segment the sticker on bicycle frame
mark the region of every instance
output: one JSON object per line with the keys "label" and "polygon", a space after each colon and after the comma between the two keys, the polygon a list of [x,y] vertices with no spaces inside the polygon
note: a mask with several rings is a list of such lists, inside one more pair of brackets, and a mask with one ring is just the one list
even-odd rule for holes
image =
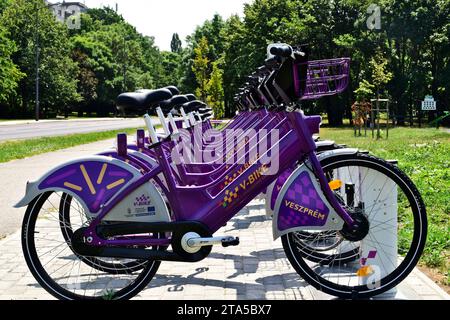
{"label": "sticker on bicycle frame", "polygon": [[316,190],[308,172],[302,172],[292,184],[286,194],[282,202],[279,213],[278,222],[278,227],[280,231],[282,231],[298,227],[305,227],[309,226],[314,227],[324,226],[326,224],[329,213],[329,209],[322,200],[319,194]]}
{"label": "sticker on bicycle frame", "polygon": [[221,201],[221,206],[224,208],[228,207],[231,204],[237,199],[239,198],[239,191],[243,190],[244,191],[256,182],[260,180],[263,175],[270,169],[264,164],[257,169],[248,176],[246,180],[245,180],[240,184],[233,189],[235,190],[226,190],[225,192],[225,196],[222,202]]}
{"label": "sticker on bicycle frame", "polygon": [[374,272],[372,266],[367,264],[368,260],[373,259],[375,259],[377,255],[377,251],[375,250],[373,250],[369,252],[367,257],[364,257],[360,259],[360,263],[361,267],[357,272],[357,276],[362,277],[366,277],[372,275]]}
{"label": "sticker on bicycle frame", "polygon": [[275,186],[272,193],[270,207],[273,211],[274,210],[277,198],[283,186],[289,178],[293,172],[293,170],[292,169],[288,169],[290,170],[286,170],[282,175],[280,175],[276,182]]}
{"label": "sticker on bicycle frame", "polygon": [[222,190],[226,187],[234,182],[243,172],[249,168],[258,161],[259,157],[259,154],[256,154],[256,155],[241,167],[237,171],[237,172],[232,175],[227,175],[225,178],[224,184],[225,185],[221,186],[221,190]]}
{"label": "sticker on bicycle frame", "polygon": [[125,216],[128,218],[137,217],[141,217],[152,216],[156,215],[156,208],[154,207],[137,207],[139,208],[134,208],[134,212],[131,211],[131,209],[129,209],[128,214]]}
{"label": "sticker on bicycle frame", "polygon": [[138,197],[136,197],[134,204],[135,207],[140,206],[147,206],[151,205],[151,197],[144,194],[142,196]]}
{"label": "sticker on bicycle frame", "polygon": [[134,206],[134,210],[130,209],[128,209],[128,213],[127,217],[136,217],[153,216],[156,214],[156,210],[154,206],[152,206],[151,197],[147,195],[143,194],[142,196],[138,197],[135,198]]}

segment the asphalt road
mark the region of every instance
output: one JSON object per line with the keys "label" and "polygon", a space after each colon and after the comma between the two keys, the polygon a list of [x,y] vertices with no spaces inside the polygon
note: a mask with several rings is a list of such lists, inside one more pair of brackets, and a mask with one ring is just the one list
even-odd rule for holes
{"label": "asphalt road", "polygon": [[137,127],[145,127],[144,120],[140,118],[134,119],[106,119],[72,120],[61,120],[37,122],[32,121],[25,123],[6,123],[0,124],[0,141],[17,140],[54,136],[59,136],[71,134],[75,134],[106,131]]}

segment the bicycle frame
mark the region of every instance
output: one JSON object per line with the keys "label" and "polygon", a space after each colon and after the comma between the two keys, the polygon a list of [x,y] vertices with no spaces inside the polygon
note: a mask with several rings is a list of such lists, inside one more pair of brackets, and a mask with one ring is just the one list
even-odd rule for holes
{"label": "bicycle frame", "polygon": [[[171,239],[157,239],[147,236],[136,236],[123,239],[106,240],[99,237],[96,233],[96,229],[111,210],[135,190],[163,173],[167,183],[167,196],[172,208],[174,222],[195,221],[204,224],[212,234],[216,232],[267,187],[277,179],[278,175],[262,175],[266,167],[258,161],[245,170],[238,178],[217,194],[213,194],[209,191],[219,182],[214,182],[207,185],[196,187],[191,186],[187,187],[177,186],[171,170],[171,166],[163,148],[164,142],[154,147],[159,165],[143,175],[139,180],[130,185],[102,209],[84,233],[86,237],[93,237],[93,246],[146,246],[169,245]],[[273,146],[264,155],[268,155],[276,146],[279,150],[280,165],[278,169],[278,173],[284,172],[296,162],[308,159],[317,177],[324,195],[340,217],[352,228],[354,220],[338,202],[329,186],[322,168],[316,155],[316,145],[305,122],[305,116],[298,112],[284,113],[292,128]],[[237,169],[239,164],[234,164],[230,169],[230,173]]]}

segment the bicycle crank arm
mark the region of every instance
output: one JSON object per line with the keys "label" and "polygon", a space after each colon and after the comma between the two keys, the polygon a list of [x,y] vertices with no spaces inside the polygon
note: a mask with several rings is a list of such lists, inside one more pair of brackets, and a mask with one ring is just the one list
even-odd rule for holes
{"label": "bicycle crank arm", "polygon": [[222,245],[223,247],[236,246],[240,244],[239,238],[229,236],[215,237],[201,238],[198,234],[194,233],[187,233],[183,238],[181,242],[191,248],[199,248],[207,246]]}

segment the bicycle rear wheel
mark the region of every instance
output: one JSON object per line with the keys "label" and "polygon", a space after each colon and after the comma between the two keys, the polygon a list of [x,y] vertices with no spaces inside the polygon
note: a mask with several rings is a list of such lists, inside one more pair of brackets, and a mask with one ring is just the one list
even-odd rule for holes
{"label": "bicycle rear wheel", "polygon": [[295,232],[282,237],[283,246],[289,260],[299,275],[314,287],[328,294],[346,299],[368,298],[390,290],[406,278],[416,265],[424,249],[427,233],[427,220],[425,206],[419,192],[409,178],[398,168],[380,159],[363,154],[331,157],[322,164],[325,172],[331,172],[346,185],[351,185],[355,190],[353,202],[345,204],[355,219],[368,220],[367,234],[361,234],[362,239],[352,239],[345,229],[339,232],[345,241],[359,250],[359,261],[351,262],[338,259],[344,251],[348,251],[349,247],[338,246],[334,252],[327,252],[325,259],[332,259],[325,265],[319,260],[311,261],[306,258],[301,246],[296,243]]}
{"label": "bicycle rear wheel", "polygon": [[[64,238],[71,248],[71,240],[75,231],[81,228],[89,225],[90,221],[81,204],[69,194],[63,193],[60,200],[59,209],[61,231]],[[100,258],[94,257],[79,257],[82,261],[91,267],[103,272],[106,272],[114,274],[127,274],[131,272],[135,272],[143,269],[146,265],[147,261],[131,259]]]}
{"label": "bicycle rear wheel", "polygon": [[[38,283],[48,292],[57,298],[63,300],[103,299],[110,300],[123,300],[130,299],[144,289],[154,276],[160,265],[160,261],[146,261],[145,265],[136,270],[126,269],[116,272],[109,270],[103,270],[96,265],[92,265],[93,259],[77,255],[72,251],[71,244],[63,235],[61,225],[67,226],[67,222],[55,204],[59,204],[61,196],[58,192],[47,192],[37,197],[28,207],[24,219],[22,230],[22,248],[27,265]],[[120,266],[123,262],[117,261],[110,266]],[[150,250],[160,250],[155,247]]]}

